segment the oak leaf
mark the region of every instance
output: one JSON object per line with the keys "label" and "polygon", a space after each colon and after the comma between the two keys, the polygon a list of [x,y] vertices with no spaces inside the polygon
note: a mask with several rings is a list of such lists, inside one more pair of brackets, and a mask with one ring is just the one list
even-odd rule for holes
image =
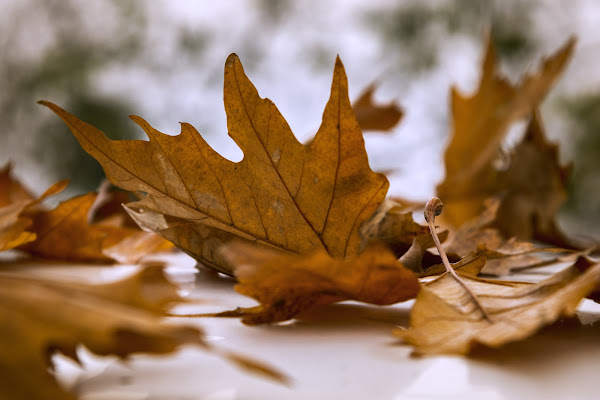
{"label": "oak leaf", "polygon": [[354,260],[333,259],[322,248],[305,255],[296,255],[258,247],[243,243],[232,243],[223,249],[224,255],[233,267],[238,283],[234,288],[237,292],[255,299],[259,302],[260,306],[222,313],[221,316],[241,316],[244,323],[251,324],[261,324],[288,320],[302,312],[321,305],[347,300],[352,300],[381,305],[388,305],[414,298],[418,290],[417,277],[397,261],[397,257],[381,244],[373,244],[368,247]]}
{"label": "oak leaf", "polygon": [[403,116],[403,111],[394,101],[387,104],[375,104],[373,97],[376,88],[376,84],[371,84],[363,91],[357,100],[353,103],[353,107],[358,123],[363,131],[369,130],[382,131],[390,131],[399,123]]}
{"label": "oak leaf", "polygon": [[[508,195],[518,199],[524,186],[537,184],[522,178],[518,185],[513,181],[502,178],[502,173],[493,165],[501,150],[501,145],[511,124],[516,121],[532,114],[563,71],[573,52],[575,40],[571,39],[553,55],[542,62],[539,72],[527,75],[517,84],[513,85],[498,74],[495,51],[491,38],[488,37],[487,50],[483,63],[481,80],[475,93],[469,97],[463,97],[454,87],[452,91],[452,113],[453,121],[449,143],[444,156],[446,171],[445,180],[437,186],[437,195],[445,200],[446,208],[444,221],[457,227],[476,216],[480,211],[484,199],[508,191]],[[508,237],[516,235],[527,238],[535,234],[535,221],[506,218],[509,227],[500,225]],[[548,212],[555,211],[558,201],[555,197],[538,199],[541,203],[528,203],[527,210],[529,219],[531,212],[530,207],[534,206],[543,209],[543,220],[536,223],[544,230],[553,228],[547,219],[553,220],[554,214],[548,217]],[[539,168],[530,164],[528,167]]]}
{"label": "oak leaf", "polygon": [[224,101],[227,116],[229,134],[244,152],[244,159],[236,163],[223,158],[211,148],[191,125],[183,123],[179,136],[171,136],[160,133],[139,117],[131,118],[148,133],[149,141],[112,141],[97,129],[81,121],[52,103],[42,101],[65,121],[84,149],[101,163],[107,176],[114,185],[130,191],[143,192],[147,195],[133,206],[142,218],[167,224],[158,233],[170,232],[169,239],[198,260],[223,272],[231,274],[231,268],[212,258],[217,251],[205,251],[194,246],[203,238],[198,236],[198,229],[217,240],[237,238],[295,253],[305,253],[319,248],[336,258],[352,259],[358,255],[361,242],[359,229],[383,201],[389,185],[384,175],[373,172],[369,167],[361,131],[348,98],[348,85],[344,68],[338,57],[335,66],[330,98],[325,108],[322,123],[313,141],[307,147],[298,141],[271,100],[260,98],[255,88],[246,76],[238,57],[232,53],[225,66]]}
{"label": "oak leaf", "polygon": [[460,274],[463,280],[477,297],[482,306],[489,315],[489,320],[484,317],[481,309],[476,306],[463,287],[451,276],[444,274],[431,281],[422,284],[411,313],[409,329],[397,329],[394,333],[406,342],[415,346],[416,352],[422,354],[468,354],[475,345],[482,345],[492,348],[496,348],[510,342],[526,338],[534,334],[543,327],[556,321],[560,317],[573,315],[581,299],[590,294],[600,281],[600,264],[596,264],[583,271],[574,265],[536,284],[487,280],[474,277],[470,274]]}

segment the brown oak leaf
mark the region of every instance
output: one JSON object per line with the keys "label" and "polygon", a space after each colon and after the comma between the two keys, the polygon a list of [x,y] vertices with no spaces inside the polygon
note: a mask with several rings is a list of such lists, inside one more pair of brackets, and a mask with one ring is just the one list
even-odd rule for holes
{"label": "brown oak leaf", "polygon": [[[450,142],[445,153],[445,161],[446,173],[444,181],[437,186],[437,193],[446,205],[443,221],[451,225],[457,227],[476,216],[481,210],[483,202],[487,197],[504,194],[520,204],[522,195],[519,191],[526,187],[527,194],[537,184],[522,177],[518,184],[510,178],[515,175],[500,172],[494,165],[509,127],[512,123],[533,113],[565,68],[573,52],[575,40],[571,39],[552,56],[544,60],[538,72],[527,75],[517,84],[513,84],[499,75],[493,43],[488,36],[487,51],[483,63],[481,80],[475,93],[469,97],[464,97],[453,87],[452,92],[452,113],[453,121],[450,137]],[[554,229],[548,218],[553,222],[554,214],[548,216],[562,200],[561,195],[557,197],[543,198],[538,203],[530,202],[523,209],[529,221],[516,218],[504,218],[503,222],[511,226],[500,226],[508,237],[517,235],[526,239],[536,234],[536,230],[544,232]],[[542,209],[544,221],[531,221],[532,206]],[[524,158],[517,160],[512,159],[514,166],[529,162]],[[543,177],[539,185],[545,185],[550,178]],[[536,165],[528,164],[527,168],[540,168]],[[542,171],[530,171],[531,174]],[[511,209],[507,204],[505,210]]]}
{"label": "brown oak leaf", "polygon": [[237,292],[255,299],[259,302],[260,306],[222,313],[221,316],[241,316],[244,323],[251,324],[261,324],[288,320],[300,313],[321,305],[347,300],[352,300],[381,305],[392,304],[414,298],[418,290],[417,277],[397,261],[397,257],[382,244],[373,244],[366,248],[356,259],[350,261],[331,258],[322,248],[305,255],[296,255],[254,246],[244,243],[232,243],[223,249],[224,255],[233,267],[238,283],[234,288]]}
{"label": "brown oak leaf", "polygon": [[562,167],[559,163],[558,150],[557,146],[547,141],[538,111],[533,113],[524,138],[509,155],[509,167],[497,175],[498,182],[495,190],[503,192],[502,201],[493,225],[499,229],[506,237],[534,238],[545,243],[564,247],[572,245],[558,227],[555,218],[560,208],[567,200],[567,181],[571,170],[571,166]]}
{"label": "brown oak leaf", "polygon": [[84,149],[100,162],[112,184],[127,190],[147,193],[143,199],[131,206],[146,227],[161,226],[157,231],[201,262],[229,274],[232,269],[216,256],[215,245],[195,247],[208,236],[219,245],[233,237],[295,253],[305,253],[320,248],[333,257],[351,259],[357,256],[361,242],[359,229],[383,201],[389,185],[384,175],[373,172],[369,166],[361,130],[349,101],[347,79],[341,60],[336,61],[330,99],[326,105],[321,126],[309,146],[305,146],[296,139],[281,114],[270,100],[260,98],[255,88],[246,76],[238,57],[232,53],[225,65],[224,101],[228,121],[229,134],[244,152],[244,159],[236,163],[223,158],[211,148],[191,125],[183,124],[179,136],[171,136],[160,133],[139,117],[131,118],[148,133],[149,140],[112,141],[101,132],[51,103],[42,101],[65,121]]}

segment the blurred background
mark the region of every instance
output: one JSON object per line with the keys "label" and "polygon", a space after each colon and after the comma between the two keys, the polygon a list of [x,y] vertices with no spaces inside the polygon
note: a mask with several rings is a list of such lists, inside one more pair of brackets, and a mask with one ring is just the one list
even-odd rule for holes
{"label": "blurred background", "polygon": [[[391,134],[369,133],[366,140],[372,168],[388,173],[391,183],[390,193],[417,200],[427,199],[443,176],[442,156],[449,129],[449,91],[452,84],[469,94],[478,82],[485,33],[491,26],[504,72],[514,81],[527,69],[535,68],[542,55],[552,53],[574,34],[579,39],[575,55],[562,79],[544,103],[542,113],[550,139],[561,143],[561,161],[574,163],[569,202],[564,208],[563,222],[587,231],[600,231],[600,107],[600,2],[593,0],[554,1],[550,0],[501,0],[485,2],[474,0],[333,1],[251,0],[192,1],[78,0],[0,0],[0,165],[13,161],[15,174],[38,193],[59,179],[69,178],[72,182],[67,196],[96,189],[103,176],[102,169],[82,150],[64,124],[49,110],[35,103],[41,99],[52,101],[100,129],[113,139],[143,138],[143,133],[127,117],[131,114],[141,115],[160,131],[177,135],[180,121],[192,123],[218,152],[235,161],[243,156],[228,137],[222,100],[223,64],[231,52],[239,54],[246,71],[261,95],[274,101],[299,139],[306,140],[316,132],[329,93],[335,56],[339,54],[347,69],[352,100],[374,80],[379,84],[375,97],[381,101],[396,100],[405,110],[405,118]],[[522,125],[514,128],[517,135]]]}

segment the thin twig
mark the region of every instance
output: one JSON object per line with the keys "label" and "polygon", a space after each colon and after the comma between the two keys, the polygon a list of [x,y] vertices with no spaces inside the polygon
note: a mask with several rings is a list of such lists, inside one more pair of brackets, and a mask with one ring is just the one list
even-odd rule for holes
{"label": "thin twig", "polygon": [[441,214],[443,207],[442,201],[436,197],[432,197],[427,203],[423,212],[436,247],[439,253],[443,263],[447,271],[464,289],[471,298],[475,305],[481,312],[485,321],[492,322],[491,318],[479,301],[476,295],[471,291],[463,280],[451,266],[445,252],[442,248],[439,238],[436,232],[435,223],[435,217]]}

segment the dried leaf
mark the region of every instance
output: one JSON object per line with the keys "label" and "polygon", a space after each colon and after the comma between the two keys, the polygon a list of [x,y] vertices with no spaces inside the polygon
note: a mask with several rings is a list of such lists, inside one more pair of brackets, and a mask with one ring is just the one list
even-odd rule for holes
{"label": "dried leaf", "polygon": [[[361,239],[358,230],[383,201],[389,185],[385,176],[373,172],[369,167],[362,134],[348,98],[347,78],[340,59],[336,61],[330,98],[324,111],[322,124],[311,144],[307,147],[298,142],[274,104],[269,100],[260,98],[255,88],[245,75],[238,57],[231,54],[225,65],[224,101],[228,119],[229,134],[244,152],[244,159],[237,163],[224,159],[211,148],[191,125],[183,123],[180,135],[171,136],[160,133],[139,117],[132,117],[148,134],[150,141],[112,141],[97,129],[79,120],[54,104],[42,101],[65,121],[84,149],[100,162],[112,183],[126,190],[148,193],[136,206],[143,209],[146,217],[152,213],[162,215],[168,229],[173,231],[170,240],[205,264],[216,267],[221,271],[231,273],[231,268],[209,254],[187,246],[196,244],[202,239],[195,237],[197,230],[212,230],[211,237],[231,236],[295,253],[304,253],[317,249],[325,250],[332,257],[350,259],[358,255]],[[168,225],[171,219],[175,219],[175,226]]]}
{"label": "dried leaf", "polygon": [[[366,247],[369,242],[382,242],[387,244],[394,252],[398,256],[402,255],[409,249],[412,244],[414,239],[420,235],[425,235],[429,236],[427,226],[423,226],[416,223],[413,218],[412,212],[404,212],[402,206],[398,203],[390,199],[386,199],[370,218],[362,224],[360,231],[362,239],[361,249]],[[429,247],[433,246],[432,243]]]}
{"label": "dried leaf", "polygon": [[[11,184],[3,186],[9,191],[1,195],[7,201],[13,202],[0,208],[0,251],[3,251],[16,248],[36,240],[36,233],[32,231],[32,219],[25,214],[33,209],[37,209],[37,205],[46,198],[63,190],[66,186],[68,182],[64,181],[59,182],[52,186],[41,196],[37,199],[28,199],[29,195],[22,196],[23,192],[19,191],[20,186],[17,186],[17,191],[13,192],[10,188],[19,185],[17,181],[4,180],[5,184],[7,181]],[[14,197],[10,193],[22,193]]]}
{"label": "dried leaf", "polygon": [[[461,225],[459,229],[453,230],[443,247],[446,252],[450,254],[455,254],[461,257],[470,252],[475,251],[479,248],[495,249],[502,245],[504,239],[498,230],[490,227],[490,226],[496,218],[497,212],[500,205],[500,198],[497,197],[485,199],[483,203],[483,211],[478,215]],[[443,219],[445,215],[446,208],[445,206],[444,213],[438,218]]]}
{"label": "dried leaf", "polygon": [[389,131],[393,129],[400,121],[404,114],[402,108],[394,102],[386,104],[375,104],[373,97],[376,88],[376,84],[370,84],[354,103],[353,108],[358,122],[362,130]]}
{"label": "dried leaf", "polygon": [[12,165],[8,162],[0,171],[0,208],[11,204],[24,202],[34,200],[35,196],[24,186],[11,175]]}
{"label": "dried leaf", "polygon": [[411,313],[410,329],[396,329],[395,334],[416,347],[416,352],[423,354],[467,354],[477,343],[494,349],[510,342],[523,339],[534,334],[543,327],[554,322],[560,317],[573,315],[581,299],[590,294],[600,281],[600,264],[596,264],[584,272],[573,266],[537,284],[530,284],[514,282],[485,280],[465,275],[461,276],[467,285],[477,296],[482,305],[491,318],[491,322],[484,319],[481,310],[475,306],[465,290],[449,275],[445,274],[430,282],[421,284],[421,289]]}
{"label": "dried leaf", "polygon": [[256,299],[261,305],[247,309],[240,309],[227,315],[241,316],[244,323],[257,324],[284,321],[317,306],[345,300],[354,300],[381,305],[392,304],[410,299],[416,295],[418,288],[416,276],[397,261],[396,257],[383,245],[372,244],[353,261],[347,261],[331,258],[323,249],[301,256],[260,248],[243,243],[234,243],[224,248],[225,256],[234,268],[235,275],[239,282],[235,288],[237,292]]}
{"label": "dried leaf", "polygon": [[571,245],[556,224],[555,218],[560,208],[567,201],[567,180],[571,170],[571,166],[563,167],[559,166],[558,147],[554,144],[548,143],[540,120],[539,113],[535,112],[530,122],[523,141],[516,147],[510,155],[510,164],[507,170],[498,174],[497,190],[505,192],[494,225],[505,235],[509,237],[515,236],[521,238],[534,238],[546,243],[564,247]]}
{"label": "dried leaf", "polygon": [[[514,85],[498,75],[495,51],[492,42],[488,37],[487,53],[484,60],[481,81],[474,95],[470,97],[462,97],[456,89],[452,89],[452,107],[453,123],[450,143],[445,152],[446,178],[437,188],[438,196],[443,199],[446,206],[444,220],[457,227],[476,216],[479,212],[484,199],[508,190],[518,190],[511,186],[513,181],[498,185],[503,180],[497,177],[500,172],[494,167],[494,161],[501,149],[501,144],[510,125],[514,122],[531,114],[538,106],[564,69],[573,52],[575,40],[571,39],[552,56],[544,60],[539,72],[525,76],[519,84]],[[555,208],[556,199],[548,199],[548,206],[535,205],[550,210]],[[529,228],[525,228],[518,234],[529,235]],[[532,185],[532,182],[523,182],[523,185]],[[524,225],[529,226],[530,221],[525,221]],[[509,192],[510,197],[516,195]]]}
{"label": "dried leaf", "polygon": [[102,248],[102,253],[106,256],[120,264],[138,264],[142,259],[150,254],[171,250],[174,245],[160,236],[154,233],[137,231],[131,235],[126,237],[117,243],[111,246]]}
{"label": "dried leaf", "polygon": [[68,261],[93,262],[112,262],[135,263],[148,254],[158,251],[169,249],[171,244],[158,236],[135,229],[123,227],[121,223],[116,224],[103,222],[92,224],[88,223],[90,212],[96,202],[97,193],[91,193],[75,197],[60,203],[55,209],[49,210],[37,208],[30,210],[30,206],[25,207],[20,213],[29,221],[29,229],[34,235],[35,240],[20,244],[19,249],[41,258]]}
{"label": "dried leaf", "polygon": [[94,225],[88,225],[87,220],[88,212],[96,197],[95,192],[75,197],[60,203],[55,209],[47,211],[36,211],[29,216],[33,221],[32,231],[36,233],[37,239],[33,242],[18,247],[29,253],[43,258],[73,261],[112,262],[112,259],[103,253],[103,249],[114,245],[137,231],[110,226]]}
{"label": "dried leaf", "polygon": [[[74,395],[64,392],[57,384],[49,371],[49,356],[57,350],[76,360],[76,345],[83,344],[94,353],[102,355],[113,354],[123,358],[133,353],[146,352],[158,354],[169,353],[184,344],[204,345],[201,332],[196,328],[180,325],[176,326],[163,323],[160,315],[153,311],[162,309],[166,299],[177,302],[181,301],[173,287],[159,284],[164,277],[153,271],[159,281],[155,281],[142,273],[108,285],[90,285],[32,277],[22,273],[0,273],[0,321],[3,327],[0,333],[0,340],[7,345],[0,346],[0,389],[5,397],[16,400],[45,399],[75,399]],[[132,290],[122,298],[115,298],[115,286]],[[137,299],[143,299],[143,307]]]}
{"label": "dried leaf", "polygon": [[172,306],[186,302],[178,293],[178,287],[167,279],[162,266],[150,266],[122,280],[98,285],[35,277],[23,272],[11,273],[0,273],[0,321],[5,329],[0,332],[0,340],[11,345],[0,347],[0,389],[7,398],[18,400],[41,399],[75,399],[74,395],[65,392],[58,386],[51,373],[50,356],[57,351],[77,361],[76,346],[83,345],[98,355],[115,355],[123,359],[135,353],[167,354],[184,345],[196,345],[224,357],[243,369],[286,384],[289,378],[271,367],[251,358],[210,346],[204,342],[203,333],[196,327],[166,324],[162,317]]}
{"label": "dried leaf", "polygon": [[[450,264],[453,269],[461,272],[461,275],[466,275],[476,277],[482,270],[486,264],[487,258],[484,254],[476,252],[471,252],[457,262]],[[431,266],[425,271],[419,274],[419,278],[442,274],[446,272],[446,269],[442,262]]]}

